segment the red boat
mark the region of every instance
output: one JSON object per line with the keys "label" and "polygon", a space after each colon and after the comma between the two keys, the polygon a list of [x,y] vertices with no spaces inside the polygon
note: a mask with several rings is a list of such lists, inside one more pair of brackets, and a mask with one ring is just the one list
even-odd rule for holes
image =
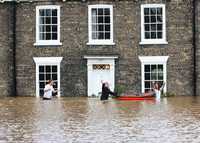
{"label": "red boat", "polygon": [[154,100],[155,98],[155,96],[151,95],[145,96],[141,96],[131,95],[125,96],[127,95],[123,96],[120,96],[115,99],[122,100]]}

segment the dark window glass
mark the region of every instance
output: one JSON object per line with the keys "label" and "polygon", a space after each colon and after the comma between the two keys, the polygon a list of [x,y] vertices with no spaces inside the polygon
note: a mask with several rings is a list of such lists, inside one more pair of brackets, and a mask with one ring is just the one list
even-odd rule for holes
{"label": "dark window glass", "polygon": [[47,25],[49,26],[46,26],[46,32],[51,32],[51,26]]}
{"label": "dark window glass", "polygon": [[52,74],[52,80],[57,80],[57,74]]}
{"label": "dark window glass", "polygon": [[162,32],[158,32],[157,35],[158,33],[157,38],[162,39]]}
{"label": "dark window glass", "polygon": [[150,73],[145,73],[145,80],[150,80]]}
{"label": "dark window glass", "polygon": [[42,90],[45,86],[45,82],[40,82],[40,87]]}
{"label": "dark window glass", "polygon": [[145,31],[150,31],[150,25],[149,24],[145,24]]}
{"label": "dark window glass", "polygon": [[106,32],[105,35],[105,39],[110,39],[110,33]]}
{"label": "dark window glass", "polygon": [[104,25],[99,25],[98,29],[99,28],[98,30],[103,32],[104,30]]}
{"label": "dark window glass", "polygon": [[144,13],[145,15],[149,15],[149,8],[144,8]]}
{"label": "dark window glass", "polygon": [[51,40],[51,33],[46,33],[46,40]]}
{"label": "dark window glass", "polygon": [[105,25],[105,31],[110,31],[110,25]]}
{"label": "dark window glass", "polygon": [[149,16],[145,16],[145,20],[144,21],[145,23],[149,23],[150,21],[150,20]]}
{"label": "dark window glass", "polygon": [[39,72],[44,72],[44,66],[39,66]]}
{"label": "dark window glass", "polygon": [[52,66],[52,72],[57,72],[57,66]]}
{"label": "dark window glass", "polygon": [[103,23],[103,16],[99,16],[98,19],[98,23]]}
{"label": "dark window glass", "polygon": [[52,16],[57,16],[57,9],[53,9],[52,12]]}
{"label": "dark window glass", "polygon": [[57,24],[57,17],[52,17],[52,24]]}
{"label": "dark window glass", "polygon": [[46,16],[51,16],[51,9],[46,9]]}
{"label": "dark window glass", "polygon": [[163,65],[158,65],[158,70],[159,72],[163,72]]}
{"label": "dark window glass", "polygon": [[157,30],[162,31],[162,24],[157,24]]}
{"label": "dark window glass", "polygon": [[51,80],[51,74],[46,74],[46,80]]}
{"label": "dark window glass", "polygon": [[103,15],[103,10],[104,9],[100,8],[98,10],[98,15]]}
{"label": "dark window glass", "polygon": [[57,32],[57,26],[52,26],[52,32]]}
{"label": "dark window glass", "polygon": [[41,9],[40,11],[39,9],[39,15],[41,16],[45,16],[45,10]]}
{"label": "dark window glass", "polygon": [[162,15],[162,8],[157,8],[157,13],[158,15]]}
{"label": "dark window glass", "polygon": [[151,24],[151,31],[156,31],[156,24]]}
{"label": "dark window glass", "polygon": [[145,32],[145,39],[150,39],[151,37],[150,36],[150,32]]}
{"label": "dark window glass", "polygon": [[151,16],[151,23],[155,23],[156,21],[156,16]]}
{"label": "dark window glass", "polygon": [[110,23],[110,17],[106,16],[105,19],[105,23]]}
{"label": "dark window glass", "polygon": [[151,32],[151,39],[156,39],[156,32]]}
{"label": "dark window glass", "polygon": [[104,11],[104,15],[110,15],[110,9],[109,8],[105,8]]}
{"label": "dark window glass", "polygon": [[151,8],[150,11],[151,16],[152,15],[156,15],[156,8]]}
{"label": "dark window glass", "polygon": [[151,72],[157,72],[157,65],[151,65]]}
{"label": "dark window glass", "polygon": [[150,86],[150,82],[145,82],[145,88],[150,88],[148,89],[152,88]]}
{"label": "dark window glass", "polygon": [[103,32],[99,32],[98,35],[98,39],[104,39],[104,33]]}
{"label": "dark window glass", "polygon": [[46,66],[46,72],[51,72],[51,66]]}
{"label": "dark window glass", "polygon": [[53,33],[52,34],[52,40],[57,40],[57,33],[55,32]]}
{"label": "dark window glass", "polygon": [[44,80],[44,74],[39,74],[39,80]]}
{"label": "dark window glass", "polygon": [[150,65],[145,65],[145,72],[150,72]]}
{"label": "dark window glass", "polygon": [[51,24],[51,18],[50,17],[46,17],[45,20],[46,20],[46,24]]}

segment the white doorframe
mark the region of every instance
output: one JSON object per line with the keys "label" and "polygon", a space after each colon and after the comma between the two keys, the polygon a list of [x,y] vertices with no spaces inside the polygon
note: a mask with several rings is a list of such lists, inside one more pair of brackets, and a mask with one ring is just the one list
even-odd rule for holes
{"label": "white doorframe", "polygon": [[110,66],[109,73],[114,76],[110,77],[111,79],[112,85],[111,89],[114,90],[115,82],[115,59],[119,58],[116,56],[84,56],[85,59],[87,59],[87,92],[88,96],[91,96],[92,94],[90,89],[90,86],[93,86],[89,84],[93,84],[90,81],[91,78],[94,78],[90,76],[92,75],[93,69],[93,65],[96,64],[109,64]]}
{"label": "white doorframe", "polygon": [[57,65],[57,70],[58,76],[57,74],[58,78],[58,88],[57,86],[58,90],[58,97],[60,97],[60,64],[63,58],[64,57],[34,57],[33,59],[36,64],[36,97],[40,97],[39,88],[39,66],[44,65]]}

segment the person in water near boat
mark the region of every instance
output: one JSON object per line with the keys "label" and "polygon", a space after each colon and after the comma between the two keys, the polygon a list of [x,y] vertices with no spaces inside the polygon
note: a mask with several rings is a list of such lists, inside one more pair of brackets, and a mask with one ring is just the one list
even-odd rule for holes
{"label": "person in water near boat", "polygon": [[156,83],[153,83],[153,90],[143,94],[145,96],[156,96],[157,99],[160,99],[161,95],[161,91],[162,91],[165,85],[164,81],[162,85],[162,87],[158,82],[154,82]]}
{"label": "person in water near boat", "polygon": [[105,82],[101,81],[102,85],[102,93],[100,99],[101,101],[105,101],[108,100],[109,95],[111,95],[115,96],[117,94],[115,93],[110,90],[108,82]]}
{"label": "person in water near boat", "polygon": [[55,90],[54,90],[53,86],[54,84],[53,80],[49,80],[45,86],[44,91],[43,100],[51,100],[53,92],[54,94],[58,92]]}

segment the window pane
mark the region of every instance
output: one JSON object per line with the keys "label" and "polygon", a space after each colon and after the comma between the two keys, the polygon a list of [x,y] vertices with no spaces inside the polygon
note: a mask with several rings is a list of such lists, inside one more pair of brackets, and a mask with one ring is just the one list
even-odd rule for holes
{"label": "window pane", "polygon": [[46,24],[51,24],[51,18],[50,17],[47,17],[45,18]]}
{"label": "window pane", "polygon": [[152,88],[150,86],[150,82],[145,82],[145,88]]}
{"label": "window pane", "polygon": [[151,80],[157,80],[157,73],[151,73]]}
{"label": "window pane", "polygon": [[104,9],[100,8],[98,10],[98,15],[103,15],[103,10]]}
{"label": "window pane", "polygon": [[145,15],[149,15],[149,8],[144,8],[144,13]]}
{"label": "window pane", "polygon": [[109,8],[105,8],[104,11],[104,15],[110,15],[110,9]]}
{"label": "window pane", "polygon": [[51,72],[51,66],[46,66],[46,72]]}
{"label": "window pane", "polygon": [[52,80],[57,80],[57,74],[52,74]]}
{"label": "window pane", "polygon": [[105,31],[110,31],[110,25],[105,25]]}
{"label": "window pane", "polygon": [[52,34],[52,40],[57,40],[57,33],[55,32],[53,33]]}
{"label": "window pane", "polygon": [[150,73],[145,73],[145,80],[150,80]]}
{"label": "window pane", "polygon": [[158,72],[163,72],[163,65],[158,65]]}
{"label": "window pane", "polygon": [[52,16],[57,16],[57,9],[52,9]]}
{"label": "window pane", "polygon": [[92,17],[96,17],[97,13],[97,9],[92,9]]}
{"label": "window pane", "polygon": [[51,33],[46,33],[46,39],[44,40],[51,40]]}
{"label": "window pane", "polygon": [[151,72],[157,72],[157,65],[151,65]]}
{"label": "window pane", "polygon": [[145,39],[150,39],[150,32],[145,32]]}
{"label": "window pane", "polygon": [[98,31],[104,31],[104,25],[99,25],[98,27]]}
{"label": "window pane", "polygon": [[145,24],[145,31],[150,31],[150,25],[149,24]]}
{"label": "window pane", "polygon": [[152,39],[156,39],[156,32],[151,32],[151,37]]}
{"label": "window pane", "polygon": [[39,74],[39,80],[44,80],[44,74]]}
{"label": "window pane", "polygon": [[98,39],[98,33],[96,32],[92,32],[92,39]]}
{"label": "window pane", "polygon": [[44,72],[44,66],[39,66],[39,72]]}
{"label": "window pane", "polygon": [[51,32],[51,26],[47,25],[49,26],[46,26],[46,32]]}
{"label": "window pane", "polygon": [[162,16],[157,16],[157,22],[162,22]]}
{"label": "window pane", "polygon": [[57,72],[57,66],[52,66],[52,72]]}
{"label": "window pane", "polygon": [[99,32],[98,35],[98,39],[104,39],[104,33],[103,32]]}
{"label": "window pane", "polygon": [[45,86],[45,82],[40,82],[39,88],[43,89]]}
{"label": "window pane", "polygon": [[150,65],[145,65],[145,72],[150,72]]}
{"label": "window pane", "polygon": [[150,20],[149,16],[145,16],[145,20],[144,21],[145,23],[149,23],[150,21]]}
{"label": "window pane", "polygon": [[54,89],[57,89],[58,88],[58,84],[56,80],[56,83],[54,80],[54,86],[53,84]]}
{"label": "window pane", "polygon": [[162,32],[158,32],[157,35],[158,33],[157,38],[162,39]]}
{"label": "window pane", "polygon": [[158,80],[163,80],[163,73],[158,73]]}
{"label": "window pane", "polygon": [[110,39],[110,34],[111,33],[107,32],[105,34],[105,39]]}
{"label": "window pane", "polygon": [[44,92],[44,90],[42,88],[40,91],[40,96],[43,96]]}
{"label": "window pane", "polygon": [[161,31],[162,29],[162,24],[157,24],[157,30]]}
{"label": "window pane", "polygon": [[46,16],[51,16],[51,9],[46,9]]}
{"label": "window pane", "polygon": [[57,32],[57,26],[53,25],[55,26],[52,26],[52,32]]}
{"label": "window pane", "polygon": [[39,22],[41,24],[45,24],[45,18],[44,17],[40,17]]}
{"label": "window pane", "polygon": [[98,19],[98,23],[103,23],[103,16],[99,16]]}
{"label": "window pane", "polygon": [[150,11],[151,16],[152,15],[156,15],[156,8],[151,8]]}
{"label": "window pane", "polygon": [[151,31],[156,31],[156,24],[151,24]]}
{"label": "window pane", "polygon": [[41,40],[45,40],[45,36],[46,38],[45,33],[40,33],[39,38]]}
{"label": "window pane", "polygon": [[158,15],[162,15],[162,8],[157,8],[157,13]]}
{"label": "window pane", "polygon": [[151,23],[155,23],[156,21],[156,16],[151,16]]}
{"label": "window pane", "polygon": [[40,17],[41,16],[45,16],[45,10],[44,9],[40,9],[39,12]]}
{"label": "window pane", "polygon": [[51,74],[46,74],[46,80],[51,80]]}
{"label": "window pane", "polygon": [[57,24],[57,17],[52,17],[52,24]]}
{"label": "window pane", "polygon": [[105,19],[105,23],[110,23],[110,17],[106,16]]}

